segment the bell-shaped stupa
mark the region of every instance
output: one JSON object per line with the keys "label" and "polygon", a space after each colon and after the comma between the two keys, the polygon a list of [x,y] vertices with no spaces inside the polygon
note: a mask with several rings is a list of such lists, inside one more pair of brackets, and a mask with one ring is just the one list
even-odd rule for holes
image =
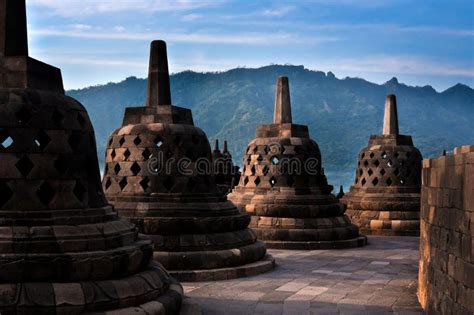
{"label": "bell-shaped stupa", "polygon": [[191,110],[171,105],[171,99],[166,46],[165,41],[153,41],[151,48],[146,107],[126,108],[123,126],[113,132],[109,140],[106,152],[106,163],[103,184],[106,195],[115,206],[121,216],[128,219],[139,227],[141,233],[145,234],[155,242],[154,258],[170,270],[171,274],[184,281],[217,280],[256,274],[273,268],[274,262],[271,256],[266,256],[266,246],[257,240],[255,233],[248,228],[250,216],[239,211],[218,188],[215,182],[211,149],[207,136],[202,130],[194,126]]}
{"label": "bell-shaped stupa", "polygon": [[229,194],[236,184],[237,186],[240,176],[239,166],[234,165],[231,153],[229,152],[227,142],[225,139],[224,143],[224,147],[222,151],[219,148],[219,142],[216,138],[214,149],[212,153],[214,169],[215,180],[218,187],[224,194]]}
{"label": "bell-shaped stupa", "polygon": [[383,135],[371,135],[368,146],[359,152],[355,181],[350,190],[341,200],[347,205],[347,213],[354,223],[358,225],[363,233],[378,235],[419,235],[420,225],[419,219],[420,211],[420,196],[422,155],[418,149],[413,146],[412,136],[399,135],[396,95],[388,95],[386,99],[383,131]]}
{"label": "bell-shaped stupa", "polygon": [[60,70],[28,56],[25,0],[0,0],[0,288],[0,314],[71,314],[119,311],[123,313],[158,313],[177,314],[181,305],[182,287],[157,263],[152,261],[153,249],[151,241],[138,239],[138,231],[134,225],[120,220],[105,198],[101,186],[94,131],[85,108],[80,103],[64,94]]}
{"label": "bell-shaped stupa", "polygon": [[359,230],[344,213],[346,209],[332,193],[333,187],[328,184],[321,163],[321,154],[317,143],[310,138],[307,126],[292,124],[292,119],[288,77],[279,77],[277,82],[274,123],[257,126],[257,137],[248,144],[243,160],[243,170],[239,184],[229,195],[229,199],[241,209],[252,215],[251,228],[255,230],[259,239],[263,240],[269,248],[296,249],[326,249],[362,246],[366,244],[366,237],[359,235]]}

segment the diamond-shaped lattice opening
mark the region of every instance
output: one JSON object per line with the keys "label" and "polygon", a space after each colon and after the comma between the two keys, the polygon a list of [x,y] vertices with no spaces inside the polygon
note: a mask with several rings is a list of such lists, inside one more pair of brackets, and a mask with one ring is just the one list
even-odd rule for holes
{"label": "diamond-shaped lattice opening", "polygon": [[119,141],[120,146],[122,146],[125,142],[125,138],[123,137],[121,137]]}
{"label": "diamond-shaped lattice opening", "polygon": [[163,185],[169,192],[173,187],[174,185],[174,180],[170,177],[168,177],[164,180]]}
{"label": "diamond-shaped lattice opening", "polygon": [[28,156],[24,155],[15,165],[16,167],[25,178],[26,178],[31,171],[33,169],[34,165],[28,157]]}
{"label": "diamond-shaped lattice opening", "polygon": [[363,169],[359,169],[359,175],[360,177],[363,173]]}
{"label": "diamond-shaped lattice opening", "polygon": [[111,146],[113,142],[113,138],[111,137],[108,142],[108,146]]}
{"label": "diamond-shaped lattice opening", "polygon": [[73,190],[73,192],[77,199],[82,202],[84,199],[85,195],[87,191],[87,190],[84,186],[80,181],[76,181],[76,184]]}
{"label": "diamond-shaped lattice opening", "polygon": [[387,186],[391,186],[393,182],[392,182],[391,178],[388,178],[386,181]]}
{"label": "diamond-shaped lattice opening", "polygon": [[115,174],[118,175],[119,171],[120,173],[121,168],[119,164],[117,163],[114,168]]}
{"label": "diamond-shaped lattice opening", "polygon": [[248,177],[245,177],[244,181],[243,182],[245,187],[247,185],[249,181]]}
{"label": "diamond-shaped lattice opening", "polygon": [[251,175],[255,175],[256,171],[256,168],[254,164],[251,168]]}
{"label": "diamond-shaped lattice opening", "polygon": [[270,151],[270,149],[268,145],[266,145],[264,149],[265,154],[268,154]]}
{"label": "diamond-shaped lattice opening", "polygon": [[270,160],[273,165],[277,165],[280,161],[278,157],[274,156],[270,159]]}
{"label": "diamond-shaped lattice opening", "polygon": [[378,178],[374,178],[372,181],[372,183],[375,187],[379,182]]}
{"label": "diamond-shaped lattice opening", "polygon": [[267,175],[269,171],[269,167],[266,165],[265,165],[262,170],[263,174],[263,175]]}
{"label": "diamond-shaped lattice opening", "polygon": [[363,159],[365,157],[365,153],[362,153],[361,155],[361,159]]}
{"label": "diamond-shaped lattice opening", "polygon": [[259,154],[257,158],[258,163],[259,162],[263,161],[264,158]]}
{"label": "diamond-shaped lattice opening", "polygon": [[86,121],[82,115],[83,114],[78,114],[77,116],[77,120],[81,127],[84,127],[85,123],[86,123]]}
{"label": "diamond-shaped lattice opening", "polygon": [[150,181],[148,177],[144,177],[146,178],[142,179],[139,183],[143,190],[146,191],[150,186],[149,187]]}
{"label": "diamond-shaped lattice opening", "polygon": [[364,177],[361,182],[361,183],[363,187],[366,183],[366,179]]}
{"label": "diamond-shaped lattice opening", "polygon": [[19,123],[24,125],[25,124],[29,122],[32,116],[31,111],[25,107],[23,107],[16,113],[16,117],[17,117]]}
{"label": "diamond-shaped lattice opening", "polygon": [[405,184],[405,180],[404,179],[400,179],[400,184],[403,185]]}
{"label": "diamond-shaped lattice opening", "polygon": [[410,153],[408,152],[406,152],[406,158],[409,159],[410,157]]}
{"label": "diamond-shaped lattice opening", "polygon": [[269,181],[270,184],[273,188],[275,186],[277,181],[276,180],[274,177],[271,177]]}
{"label": "diamond-shaped lattice opening", "polygon": [[113,159],[115,159],[116,155],[115,149],[113,149],[111,153],[112,160]]}
{"label": "diamond-shaped lattice opening", "polygon": [[56,107],[52,115],[52,122],[57,126],[61,126],[63,122],[64,118],[64,116]]}
{"label": "diamond-shaped lattice opening", "polygon": [[192,138],[192,143],[196,145],[199,144],[200,140],[201,139],[197,136],[193,135]]}
{"label": "diamond-shaped lattice opening", "polygon": [[369,176],[370,176],[374,173],[373,172],[370,168],[368,171]]}
{"label": "diamond-shaped lattice opening", "polygon": [[255,177],[257,178],[254,180],[255,185],[258,186],[259,185],[261,181],[259,177]]}
{"label": "diamond-shaped lattice opening", "polygon": [[358,178],[355,179],[355,184],[359,183],[358,182]]}
{"label": "diamond-shaped lattice opening", "polygon": [[0,132],[0,149],[6,149],[10,147],[13,143],[13,140],[7,131],[3,129],[1,129]]}
{"label": "diamond-shaped lattice opening", "polygon": [[196,181],[194,179],[190,178],[187,183],[186,185],[187,189],[191,190],[195,188],[194,187],[196,186]]}
{"label": "diamond-shaped lattice opening", "polygon": [[256,144],[253,148],[253,153],[257,153],[258,151],[258,147]]}
{"label": "diamond-shaped lattice opening", "polygon": [[55,169],[57,170],[59,174],[64,175],[68,169],[68,161],[65,157],[61,156],[55,160],[54,165]]}
{"label": "diamond-shaped lattice opening", "polygon": [[1,207],[7,203],[13,195],[13,192],[7,184],[3,182],[0,182],[0,207]]}
{"label": "diamond-shaped lattice opening", "polygon": [[248,146],[246,150],[246,154],[249,154],[250,152],[250,146]]}
{"label": "diamond-shaped lattice opening", "polygon": [[383,159],[387,158],[388,155],[387,154],[384,150],[381,155],[381,156]]}
{"label": "diamond-shaped lattice opening", "polygon": [[152,154],[149,150],[148,148],[144,148],[146,149],[142,152],[142,156],[143,156],[145,160],[148,160]]}
{"label": "diamond-shaped lattice opening", "polygon": [[369,156],[371,157],[369,158],[373,158],[375,155],[372,151]]}
{"label": "diamond-shaped lattice opening", "polygon": [[125,176],[119,183],[120,189],[121,187],[121,191],[123,191],[127,185],[128,183],[127,179]]}
{"label": "diamond-shaped lattice opening", "polygon": [[398,158],[400,154],[397,152],[396,151],[394,155],[396,159],[397,158]]}
{"label": "diamond-shaped lattice opening", "polygon": [[55,194],[55,192],[53,188],[46,182],[44,182],[38,189],[36,193],[37,196],[43,204],[47,206],[53,198]]}
{"label": "diamond-shaped lattice opening", "polygon": [[157,136],[154,141],[154,145],[155,144],[157,148],[160,148],[163,144],[164,143],[162,138],[159,136]]}
{"label": "diamond-shaped lattice opening", "polygon": [[129,158],[131,154],[129,150],[127,148],[124,153],[124,156],[125,160],[129,160],[127,159]]}
{"label": "diamond-shaped lattice opening", "polygon": [[142,141],[140,137],[138,136],[133,140],[134,144],[138,146]]}
{"label": "diamond-shaped lattice opening", "polygon": [[369,164],[367,160],[364,161],[364,166],[366,166],[366,168]]}
{"label": "diamond-shaped lattice opening", "polygon": [[401,173],[400,172],[398,168],[397,168],[392,172],[397,176]]}
{"label": "diamond-shaped lattice opening", "polygon": [[80,134],[74,133],[69,136],[68,143],[70,146],[73,152],[75,152],[78,150],[81,140],[82,136]]}
{"label": "diamond-shaped lattice opening", "polygon": [[390,160],[388,160],[387,165],[388,167],[392,167],[393,165],[392,161]]}
{"label": "diamond-shaped lattice opening", "polygon": [[51,142],[51,138],[42,130],[40,131],[39,131],[34,140],[37,146],[41,151],[45,149],[47,145]]}
{"label": "diamond-shaped lattice opening", "polygon": [[287,178],[287,184],[290,188],[291,187],[293,186],[295,182],[292,176],[291,176]]}
{"label": "diamond-shaped lattice opening", "polygon": [[131,169],[132,173],[136,176],[141,170],[141,167],[139,166],[137,162],[134,162],[132,166],[131,165]]}
{"label": "diamond-shaped lattice opening", "polygon": [[377,160],[376,161],[375,159],[374,164],[377,168],[380,164],[381,163]]}
{"label": "diamond-shaped lattice opening", "polygon": [[386,172],[383,168],[382,170],[381,168],[380,173],[382,176],[385,175]]}
{"label": "diamond-shaped lattice opening", "polygon": [[112,182],[110,178],[107,178],[105,185],[105,189],[108,190],[112,184]]}

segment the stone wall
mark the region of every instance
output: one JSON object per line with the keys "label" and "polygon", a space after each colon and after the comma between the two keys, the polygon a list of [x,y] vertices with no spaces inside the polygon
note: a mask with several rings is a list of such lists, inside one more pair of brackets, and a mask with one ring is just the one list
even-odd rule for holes
{"label": "stone wall", "polygon": [[418,296],[421,304],[428,314],[474,314],[474,185],[474,145],[456,148],[453,154],[423,161],[421,208],[420,264]]}

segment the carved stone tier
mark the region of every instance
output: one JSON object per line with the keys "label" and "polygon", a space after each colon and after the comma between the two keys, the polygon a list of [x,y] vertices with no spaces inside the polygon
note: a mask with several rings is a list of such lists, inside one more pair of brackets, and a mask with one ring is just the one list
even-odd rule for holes
{"label": "carved stone tier", "polygon": [[0,264],[0,314],[50,314],[65,313],[72,314],[117,311],[127,309],[155,312],[178,313],[183,292],[179,284],[157,263],[152,263],[153,247],[150,240],[139,239],[138,230],[133,224],[119,220],[116,211],[107,203],[101,186],[94,131],[86,111],[80,103],[64,95],[60,70],[27,57],[27,47],[20,44],[26,41],[26,19],[25,0],[0,0]]}
{"label": "carved stone tier", "polygon": [[124,124],[110,136],[106,153],[106,163],[103,187],[108,198],[115,206],[121,216],[136,224],[140,231],[155,243],[154,257],[166,267],[175,276],[182,281],[218,280],[249,275],[270,270],[274,267],[274,260],[266,254],[265,245],[258,241],[254,232],[249,229],[250,216],[238,210],[217,187],[212,171],[213,163],[209,142],[205,133],[193,125],[191,111],[167,104],[170,100],[169,85],[167,73],[166,44],[161,41],[154,41],[151,46],[150,71],[148,89],[147,107],[135,108],[128,108],[125,113]]}
{"label": "carved stone tier", "polygon": [[243,160],[243,170],[239,184],[228,197],[240,209],[244,210],[252,216],[251,227],[257,232],[257,237],[265,242],[269,248],[290,249],[321,249],[342,248],[362,246],[366,244],[366,238],[360,235],[357,227],[353,225],[345,214],[345,208],[331,192],[333,187],[328,184],[321,165],[321,154],[317,143],[310,138],[307,126],[292,124],[291,119],[291,112],[288,81],[286,77],[279,77],[277,84],[277,94],[275,108],[275,123],[268,125],[258,125],[257,130],[257,137],[248,144]]}
{"label": "carved stone tier", "polygon": [[349,192],[341,199],[347,206],[347,213],[355,224],[357,224],[363,233],[379,235],[419,235],[419,224],[421,169],[422,156],[418,149],[413,146],[412,137],[398,134],[398,122],[395,95],[387,96],[383,135],[372,135],[366,148],[362,149],[359,155],[355,181]]}

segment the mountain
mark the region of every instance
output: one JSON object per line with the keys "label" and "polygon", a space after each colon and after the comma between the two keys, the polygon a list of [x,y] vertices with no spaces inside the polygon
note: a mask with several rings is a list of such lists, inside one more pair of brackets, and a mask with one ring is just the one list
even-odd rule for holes
{"label": "mountain", "polygon": [[[370,134],[381,134],[385,96],[390,93],[396,93],[401,133],[412,135],[416,146],[422,151],[424,157],[439,156],[444,149],[451,151],[453,147],[474,142],[474,90],[466,85],[458,84],[440,93],[430,86],[418,87],[408,86],[393,78],[384,84],[378,85],[359,78],[338,79],[330,72],[311,71],[301,66],[287,66],[273,65],[255,69],[240,68],[218,73],[199,73],[187,71],[171,75],[171,83],[173,104],[192,109],[195,123],[206,132],[210,139],[227,139],[234,159],[238,164],[249,140],[255,136],[255,125],[262,123],[270,123],[272,119],[276,77],[282,75],[289,76],[294,123],[309,125],[311,137],[318,142],[322,152],[323,164],[333,186],[343,184],[347,187],[351,183],[358,151],[366,145]],[[67,94],[79,100],[87,109],[95,127],[99,151],[99,159],[103,162],[104,149],[107,138],[112,131],[121,125],[125,107],[143,105],[145,98],[146,80],[130,77],[121,82],[68,91]]]}

